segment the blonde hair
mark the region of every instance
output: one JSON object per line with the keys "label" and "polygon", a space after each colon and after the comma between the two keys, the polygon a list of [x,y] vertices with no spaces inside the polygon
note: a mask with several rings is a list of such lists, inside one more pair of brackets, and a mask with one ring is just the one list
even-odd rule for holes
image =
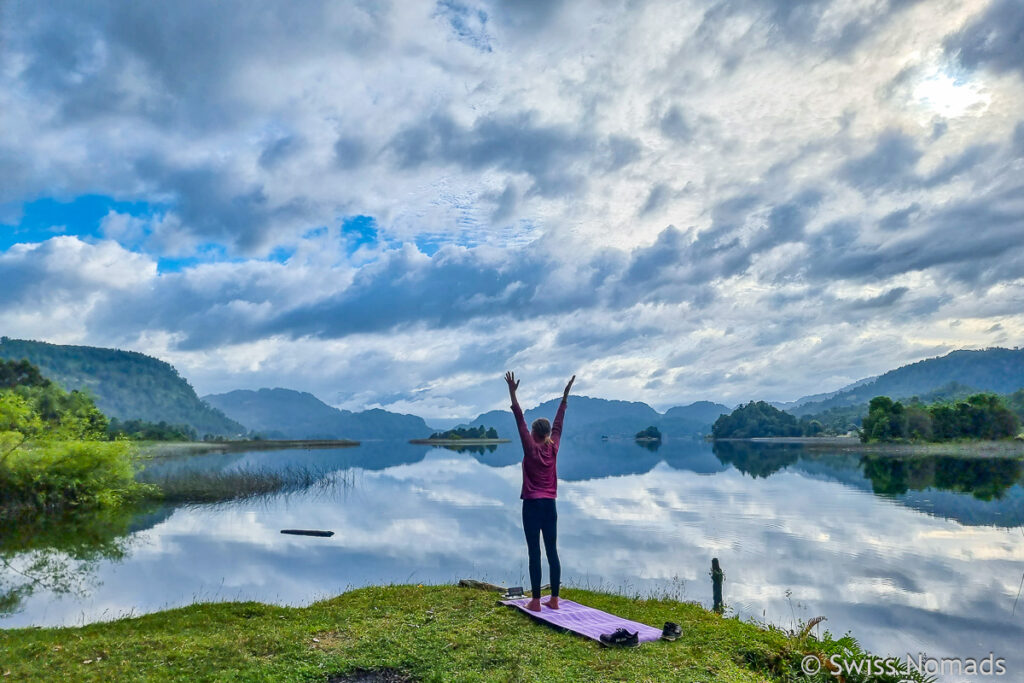
{"label": "blonde hair", "polygon": [[535,439],[549,444],[552,441],[550,437],[551,431],[551,426],[549,421],[545,418],[538,418],[532,423],[531,432]]}

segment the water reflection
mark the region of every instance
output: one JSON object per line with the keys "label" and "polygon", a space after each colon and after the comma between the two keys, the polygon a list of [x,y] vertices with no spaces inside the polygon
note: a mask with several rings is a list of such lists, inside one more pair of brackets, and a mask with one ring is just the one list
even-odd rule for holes
{"label": "water reflection", "polygon": [[[669,441],[653,452],[631,441],[566,440],[559,457],[559,541],[565,582],[630,592],[673,592],[710,606],[711,588],[707,573],[711,557],[719,557],[727,575],[725,600],[737,613],[788,626],[793,619],[825,614],[834,634],[850,630],[869,648],[882,653],[985,654],[992,650],[1024,669],[1017,649],[1024,630],[1012,607],[1024,565],[1024,498],[1020,460],[995,461],[942,457],[888,460],[872,456],[805,452],[801,447]],[[397,443],[369,442],[356,449],[235,453],[153,462],[151,469],[309,466],[352,482],[332,495],[301,492],[218,506],[190,506],[154,513],[136,529],[113,535],[131,542],[94,563],[86,590],[63,594],[46,586],[18,596],[21,611],[0,621],[2,625],[69,624],[190,603],[197,599],[250,599],[300,605],[363,584],[397,582],[449,583],[464,577],[522,585],[527,571],[519,508],[521,450],[517,444],[458,451]],[[329,528],[337,533],[332,539],[281,536],[280,528]],[[18,542],[5,539],[6,559],[19,563]]]}
{"label": "water reflection", "polygon": [[912,490],[919,491],[930,489],[967,493],[980,500],[987,501],[1002,499],[1005,493],[1024,478],[1024,464],[1020,458],[981,458],[945,455],[889,456],[873,453],[852,456],[838,456],[833,453],[806,450],[801,444],[774,444],[743,442],[715,442],[712,449],[718,459],[755,478],[766,477],[800,462],[818,460],[837,472],[852,467],[858,468],[871,483],[873,492],[880,495],[899,496]]}
{"label": "water reflection", "polygon": [[21,517],[0,521],[0,618],[21,611],[27,598],[40,591],[53,595],[76,595],[84,598],[95,585],[95,570],[101,562],[118,562],[128,554],[131,533],[165,520],[171,512],[150,506],[144,509],[138,508],[99,511],[89,515],[69,515],[61,518]]}
{"label": "water reflection", "polygon": [[497,448],[497,444],[470,445],[442,444],[433,446],[436,448],[442,448],[457,452],[473,453],[479,455],[492,454],[496,452]]}

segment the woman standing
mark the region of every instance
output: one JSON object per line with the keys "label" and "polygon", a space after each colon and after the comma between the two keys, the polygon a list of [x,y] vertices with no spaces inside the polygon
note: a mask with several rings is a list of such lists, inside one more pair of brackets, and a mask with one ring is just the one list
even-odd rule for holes
{"label": "woman standing", "polygon": [[523,523],[528,549],[532,598],[526,609],[541,612],[540,594],[541,578],[540,537],[542,533],[550,572],[551,598],[544,604],[553,609],[559,609],[560,565],[556,549],[557,517],[555,502],[557,491],[556,461],[568,395],[575,379],[574,374],[566,386],[553,425],[545,418],[538,418],[529,430],[515,394],[519,384],[511,371],[505,375],[524,453],[522,464],[523,480],[521,495]]}

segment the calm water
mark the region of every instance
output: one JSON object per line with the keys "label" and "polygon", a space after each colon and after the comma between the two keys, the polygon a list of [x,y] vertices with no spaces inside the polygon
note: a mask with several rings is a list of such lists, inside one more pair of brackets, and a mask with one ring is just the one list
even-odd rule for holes
{"label": "calm water", "polygon": [[[991,650],[1008,661],[1010,680],[1024,680],[1024,596],[1015,604],[1024,574],[1024,493],[1021,462],[938,458],[898,461],[854,455],[812,454],[798,448],[669,441],[654,451],[630,442],[565,441],[559,454],[559,546],[567,595],[575,585],[635,594],[669,594],[710,605],[709,560],[718,556],[726,573],[725,600],[736,614],[785,626],[823,614],[832,633],[851,631],[872,652],[985,657]],[[234,453],[158,462],[153,468],[197,467],[223,469],[303,464],[329,471],[340,485],[231,504],[161,508],[76,529],[56,529],[0,544],[0,626],[73,625],[208,600],[253,599],[297,606],[359,586],[376,583],[451,583],[462,577],[516,585],[528,584],[518,496],[521,478],[517,443],[473,453],[394,443],[368,443],[353,449]],[[291,527],[334,530],[334,538],[292,537],[278,532]]]}

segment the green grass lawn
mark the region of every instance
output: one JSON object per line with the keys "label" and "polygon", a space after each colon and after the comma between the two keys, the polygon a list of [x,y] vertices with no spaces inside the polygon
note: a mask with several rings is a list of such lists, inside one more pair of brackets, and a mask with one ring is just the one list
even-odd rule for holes
{"label": "green grass lawn", "polygon": [[[516,609],[496,605],[495,592],[444,586],[365,587],[302,609],[252,603],[200,604],[140,617],[74,628],[0,630],[0,680],[52,680],[323,681],[362,670],[396,669],[410,680],[429,681],[761,681],[794,680],[804,652],[836,651],[838,641],[819,642],[811,638],[797,639],[777,630],[766,630],[734,618],[723,618],[695,604],[666,600],[641,600],[580,590],[567,591],[566,597],[658,628],[668,619],[682,624],[683,637],[674,642],[657,641],[634,649],[604,649],[593,641],[537,624]],[[813,680],[835,681],[823,672]]]}

